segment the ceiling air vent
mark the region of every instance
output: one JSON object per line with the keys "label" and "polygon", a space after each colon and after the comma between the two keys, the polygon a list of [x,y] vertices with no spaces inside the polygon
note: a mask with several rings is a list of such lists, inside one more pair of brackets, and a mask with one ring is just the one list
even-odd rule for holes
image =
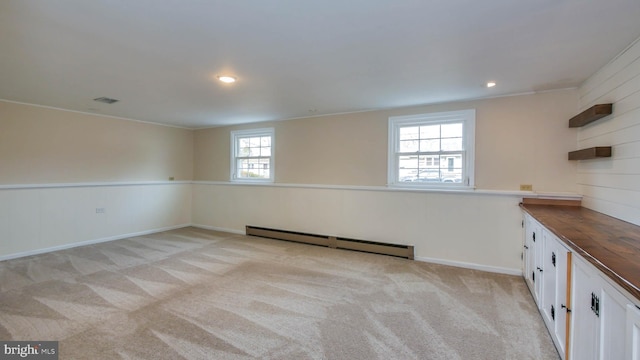
{"label": "ceiling air vent", "polygon": [[119,100],[111,98],[105,97],[101,97],[93,99],[95,101],[104,103],[108,104],[112,104],[119,101]]}

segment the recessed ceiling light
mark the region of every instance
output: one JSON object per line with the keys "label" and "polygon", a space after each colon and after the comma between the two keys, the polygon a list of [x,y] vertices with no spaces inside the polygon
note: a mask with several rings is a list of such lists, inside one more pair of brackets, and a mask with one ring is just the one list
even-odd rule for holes
{"label": "recessed ceiling light", "polygon": [[491,88],[496,86],[496,82],[490,81],[491,82],[487,82],[486,86],[487,88]]}
{"label": "recessed ceiling light", "polygon": [[225,83],[232,83],[236,81],[237,79],[234,77],[230,76],[226,76],[222,75],[224,76],[217,76],[217,79]]}

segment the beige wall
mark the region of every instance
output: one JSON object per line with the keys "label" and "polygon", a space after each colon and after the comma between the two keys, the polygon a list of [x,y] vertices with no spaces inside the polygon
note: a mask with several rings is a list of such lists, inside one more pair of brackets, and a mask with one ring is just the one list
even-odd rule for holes
{"label": "beige wall", "polygon": [[162,181],[174,176],[176,180],[191,180],[193,172],[193,131],[189,130],[47,108],[0,101],[0,184],[22,184],[123,181]]}
{"label": "beige wall", "polygon": [[476,185],[479,189],[502,190],[519,190],[519,184],[533,184],[534,190],[546,192],[575,192],[576,163],[567,161],[567,152],[576,148],[576,130],[567,128],[567,120],[577,112],[578,98],[576,89],[546,93],[396,109],[319,117],[231,127],[223,127],[197,130],[195,134],[195,164],[194,179],[202,181],[229,181],[230,130],[273,126],[276,130],[275,177],[277,183],[380,186],[385,186],[387,178],[387,141],[388,117],[393,116],[476,108]]}

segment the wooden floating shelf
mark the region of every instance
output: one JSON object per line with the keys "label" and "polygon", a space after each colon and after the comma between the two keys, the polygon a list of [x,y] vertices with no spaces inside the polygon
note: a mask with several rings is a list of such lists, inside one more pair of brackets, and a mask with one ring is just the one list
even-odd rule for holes
{"label": "wooden floating shelf", "polygon": [[601,104],[595,105],[579,114],[575,116],[569,120],[569,127],[572,128],[577,127],[581,127],[595,121],[600,119],[612,113],[612,104],[611,103],[607,104]]}
{"label": "wooden floating shelf", "polygon": [[568,153],[568,160],[585,160],[590,159],[611,157],[612,151],[612,146],[604,146],[602,147],[595,147],[574,151]]}

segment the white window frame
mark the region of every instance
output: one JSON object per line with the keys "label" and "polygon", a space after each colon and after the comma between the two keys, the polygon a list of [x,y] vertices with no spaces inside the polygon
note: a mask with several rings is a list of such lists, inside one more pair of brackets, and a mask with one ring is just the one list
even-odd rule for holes
{"label": "white window frame", "polygon": [[[388,143],[388,187],[394,187],[432,189],[475,189],[474,175],[475,153],[475,109],[464,110],[391,117],[389,118]],[[399,138],[400,128],[408,126],[412,126],[453,123],[460,123],[461,121],[463,125],[463,164],[462,183],[451,183],[401,182],[398,178]]]}
{"label": "white window frame", "polygon": [[[230,140],[230,181],[235,182],[262,183],[274,183],[275,167],[275,132],[274,128],[261,128],[259,129],[239,130],[231,131],[230,135],[231,139]],[[258,137],[261,136],[271,136],[271,154],[268,158],[270,167],[269,172],[269,178],[241,178],[237,176],[237,169],[238,147],[239,139],[249,137]]]}

